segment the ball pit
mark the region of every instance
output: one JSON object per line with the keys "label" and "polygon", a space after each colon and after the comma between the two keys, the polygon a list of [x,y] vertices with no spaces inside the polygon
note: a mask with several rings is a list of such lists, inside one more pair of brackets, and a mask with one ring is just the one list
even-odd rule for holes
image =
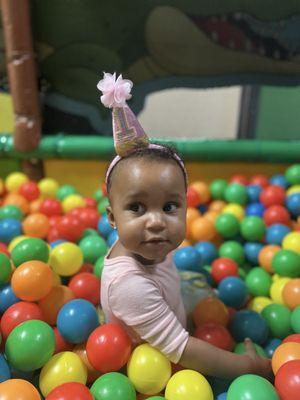
{"label": "ball pit", "polygon": [[[246,350],[243,341],[247,336],[253,339],[258,353],[271,359],[275,378],[273,385],[262,378],[252,375],[244,375],[218,387],[217,380],[207,380],[202,374],[175,366],[171,370],[169,361],[157,350],[146,344],[138,347],[133,351],[130,339],[122,328],[105,324],[100,308],[100,282],[104,258],[107,250],[117,238],[117,231],[110,226],[105,210],[108,201],[104,191],[98,189],[90,198],[83,197],[74,185],[60,185],[54,179],[46,178],[37,183],[29,180],[23,173],[10,174],[3,182],[0,198],[0,329],[2,340],[0,358],[0,393],[5,393],[5,400],[11,400],[16,391],[22,393],[22,400],[41,399],[39,392],[48,400],[58,397],[67,400],[80,395],[80,400],[103,399],[147,400],[164,399],[169,400],[202,399],[236,400],[246,396],[250,399],[276,399],[293,400],[299,398],[300,354],[300,240],[299,224],[300,208],[300,165],[293,165],[285,173],[267,177],[261,174],[250,178],[236,174],[230,180],[216,179],[208,185],[201,181],[192,182],[188,188],[187,240],[174,254],[174,262],[179,270],[203,273],[214,288],[213,296],[199,300],[193,312],[194,336],[221,348],[241,354]],[[183,395],[180,386],[187,392]]]}

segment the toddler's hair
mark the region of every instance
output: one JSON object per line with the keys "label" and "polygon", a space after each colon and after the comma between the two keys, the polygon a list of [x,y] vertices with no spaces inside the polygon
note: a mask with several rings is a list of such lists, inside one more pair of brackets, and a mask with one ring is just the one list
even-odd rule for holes
{"label": "toddler's hair", "polygon": [[[185,189],[187,189],[187,180],[186,173],[183,167],[177,159],[175,155],[179,156],[174,147],[164,144],[159,144],[160,147],[156,148],[147,147],[143,148],[138,148],[134,150],[128,155],[122,158],[116,165],[121,164],[123,160],[127,160],[133,158],[140,158],[144,160],[148,160],[152,161],[157,160],[159,161],[164,160],[166,161],[171,160],[177,164],[181,170],[183,174],[185,185]],[[109,193],[111,188],[112,180],[111,178],[113,174],[115,167],[114,167],[109,176],[107,180],[107,193]]]}

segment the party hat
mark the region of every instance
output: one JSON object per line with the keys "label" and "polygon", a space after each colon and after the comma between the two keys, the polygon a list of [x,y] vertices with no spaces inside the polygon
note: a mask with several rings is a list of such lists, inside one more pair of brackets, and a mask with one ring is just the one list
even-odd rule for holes
{"label": "party hat", "polygon": [[126,103],[126,100],[131,98],[130,92],[132,88],[133,84],[130,80],[123,79],[121,74],[116,80],[116,74],[104,73],[104,78],[98,82],[97,87],[103,94],[101,97],[101,102],[105,107],[112,108],[113,134],[116,153],[121,157],[126,156],[136,148],[145,147],[149,147],[149,139],[134,114]]}

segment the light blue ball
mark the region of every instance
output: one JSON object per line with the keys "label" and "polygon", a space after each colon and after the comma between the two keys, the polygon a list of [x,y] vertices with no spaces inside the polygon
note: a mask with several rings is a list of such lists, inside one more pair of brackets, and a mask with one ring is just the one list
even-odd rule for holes
{"label": "light blue ball", "polygon": [[268,244],[281,245],[284,238],[291,230],[289,227],[283,224],[272,224],[267,228],[266,233],[265,239]]}
{"label": "light blue ball", "polygon": [[56,240],[50,243],[50,247],[53,248],[54,248],[58,245],[67,241],[63,239],[59,239],[57,240]]}
{"label": "light blue ball", "polygon": [[258,242],[246,242],[244,245],[244,250],[245,256],[247,261],[253,265],[257,265],[259,264],[258,257],[260,252],[264,246],[264,245]]}
{"label": "light blue ball", "polygon": [[280,186],[285,189],[289,187],[289,183],[286,179],[284,175],[279,174],[271,177],[269,182],[270,182],[271,186],[272,185]]}
{"label": "light blue ball", "polygon": [[197,252],[193,246],[187,246],[176,250],[173,257],[173,260],[176,266],[179,270],[199,271],[200,268],[201,258],[200,254]]}
{"label": "light blue ball", "polygon": [[107,246],[110,247],[115,243],[118,239],[119,238],[118,233],[116,229],[114,229],[109,235],[107,239]]}
{"label": "light blue ball", "polygon": [[0,220],[0,242],[9,243],[16,237],[21,235],[22,233],[22,226],[20,221],[16,219],[12,218],[5,218],[7,219]]}
{"label": "light blue ball", "polygon": [[300,193],[293,193],[286,198],[286,206],[289,211],[294,217],[298,217],[300,214]]}
{"label": "light blue ball", "polygon": [[257,216],[261,218],[262,218],[265,211],[265,206],[262,204],[258,202],[254,202],[256,203],[252,203],[247,206],[245,212],[247,217],[248,216]]}
{"label": "light blue ball", "polygon": [[20,301],[20,300],[15,294],[10,284],[6,284],[1,286],[0,287],[0,313],[4,313],[10,306]]}
{"label": "light blue ball", "polygon": [[63,306],[60,310],[57,317],[57,327],[60,333],[66,341],[77,344],[85,342],[88,338],[92,331],[99,326],[99,318],[96,309],[92,303],[86,300],[82,299],[76,299],[70,301]]}
{"label": "light blue ball", "polygon": [[103,214],[103,216],[99,219],[98,224],[98,228],[97,226],[98,231],[104,238],[108,238],[109,234],[113,231],[114,231],[113,227],[110,225],[107,214]]}
{"label": "light blue ball", "polygon": [[216,247],[213,243],[206,241],[198,241],[194,246],[194,248],[200,256],[200,262],[201,266],[208,265],[210,265],[218,256],[218,252]]}
{"label": "light blue ball", "polygon": [[3,355],[3,354],[0,353],[0,383],[5,381],[11,378],[11,373],[7,362]]}
{"label": "light blue ball", "polygon": [[227,392],[223,392],[225,393],[222,393],[218,396],[216,400],[227,400]]}
{"label": "light blue ball", "polygon": [[241,278],[231,276],[223,279],[220,283],[218,287],[218,296],[222,302],[226,305],[234,308],[238,308],[242,307],[245,303],[248,295],[248,290],[245,283]]}
{"label": "light blue ball", "polygon": [[261,194],[262,188],[260,185],[248,185],[246,189],[247,191],[248,198],[248,202],[251,203],[259,202],[260,192]]}

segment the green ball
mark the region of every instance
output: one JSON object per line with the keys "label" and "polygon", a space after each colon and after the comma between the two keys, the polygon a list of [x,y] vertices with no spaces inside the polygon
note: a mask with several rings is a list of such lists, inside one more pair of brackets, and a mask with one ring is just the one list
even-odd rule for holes
{"label": "green ball", "polygon": [[275,255],[272,260],[272,267],[275,272],[281,276],[295,278],[300,276],[300,255],[295,252],[291,250],[287,250],[283,249],[278,251]]}
{"label": "green ball", "polygon": [[250,374],[246,374],[239,377],[234,380],[231,384],[228,390],[227,395],[227,400],[280,400],[280,399],[273,385],[267,380],[257,375]]}
{"label": "green ball", "polygon": [[292,328],[295,333],[300,333],[300,306],[298,306],[292,311],[291,316],[291,324]]}
{"label": "green ball", "polygon": [[98,212],[102,215],[106,213],[106,208],[109,204],[109,201],[107,197],[104,197],[99,201],[98,206]]}
{"label": "green ball", "polygon": [[246,187],[243,185],[236,183],[232,183],[226,187],[224,195],[225,196],[225,200],[229,203],[236,203],[241,205],[245,205],[247,202],[248,197]]}
{"label": "green ball", "polygon": [[225,190],[227,186],[228,185],[226,180],[222,179],[216,179],[218,180],[214,180],[210,185],[209,188],[211,196],[213,199],[222,200],[224,199],[224,196]]}
{"label": "green ball", "polygon": [[94,265],[93,272],[98,278],[101,278],[102,273],[104,265],[104,261],[105,257],[104,255],[102,256],[100,256],[96,261]]}
{"label": "green ball", "polygon": [[232,214],[226,213],[219,215],[216,220],[215,226],[217,231],[222,237],[227,238],[233,237],[238,234],[239,230],[239,222],[237,218]]}
{"label": "green ball", "polygon": [[5,347],[5,354],[10,365],[21,371],[32,371],[42,367],[42,366],[46,364],[53,355],[55,348],[55,337],[53,329],[45,322],[37,320],[30,320],[22,323],[14,328],[8,336]]}
{"label": "green ball", "polygon": [[93,194],[93,198],[95,199],[98,204],[99,202],[103,197],[103,193],[101,189],[97,189]]}
{"label": "green ball", "polygon": [[80,240],[79,245],[79,246],[82,251],[84,257],[84,261],[87,262],[94,264],[98,258],[106,254],[108,249],[108,248],[104,239],[98,235],[99,236],[88,236]]}
{"label": "green ball", "polygon": [[0,253],[0,285],[4,284],[8,282],[11,274],[11,264],[9,259],[4,253]]}
{"label": "green ball", "polygon": [[6,205],[1,208],[0,209],[0,219],[12,218],[21,221],[23,217],[23,214],[20,208],[16,206],[12,205]]}
{"label": "green ball", "polygon": [[273,337],[277,338],[282,339],[292,333],[291,326],[291,312],[286,306],[279,304],[270,304],[265,307],[264,308],[261,313],[262,316],[266,321]]}
{"label": "green ball", "polygon": [[72,194],[76,194],[77,192],[76,188],[74,186],[70,185],[62,185],[58,190],[56,194],[56,197],[61,201],[62,201],[68,196]]}
{"label": "green ball", "polygon": [[286,178],[288,182],[292,185],[300,184],[300,164],[294,164],[286,170],[285,175]]}
{"label": "green ball", "polygon": [[250,270],[246,277],[245,282],[248,289],[250,293],[254,296],[268,296],[272,282],[272,278],[271,277],[263,268],[259,267],[255,267]]}
{"label": "green ball", "polygon": [[232,259],[237,262],[240,266],[243,265],[244,261],[245,261],[244,250],[241,244],[235,241],[226,241],[221,245],[219,249],[219,253],[220,257],[223,257]]}
{"label": "green ball", "polygon": [[[235,346],[234,351],[234,353],[238,354],[242,354],[246,353],[246,348],[244,343],[239,343]],[[253,343],[257,353],[258,354],[263,357],[267,358],[267,356],[263,348],[257,344]]]}
{"label": "green ball", "polygon": [[11,254],[12,260],[15,267],[17,267],[26,261],[37,260],[47,263],[49,258],[49,248],[45,241],[39,238],[28,238],[23,240],[14,247]]}
{"label": "green ball", "polygon": [[146,399],[147,400],[166,400],[165,397],[157,396],[153,396]]}
{"label": "green ball", "polygon": [[254,216],[249,216],[244,218],[241,222],[240,229],[241,227],[241,236],[248,241],[258,241],[262,239],[265,233],[265,226],[264,222],[260,217]]}
{"label": "green ball", "polygon": [[95,231],[97,230],[90,228],[88,228],[84,230],[82,237],[83,238],[90,236],[97,236],[98,238],[99,234],[98,231]]}
{"label": "green ball", "polygon": [[128,377],[120,373],[116,372],[111,372],[103,375],[96,380],[91,387],[90,391],[95,398],[95,400],[112,400],[110,399],[119,400],[136,400],[136,394],[135,389],[133,385],[130,381]]}

